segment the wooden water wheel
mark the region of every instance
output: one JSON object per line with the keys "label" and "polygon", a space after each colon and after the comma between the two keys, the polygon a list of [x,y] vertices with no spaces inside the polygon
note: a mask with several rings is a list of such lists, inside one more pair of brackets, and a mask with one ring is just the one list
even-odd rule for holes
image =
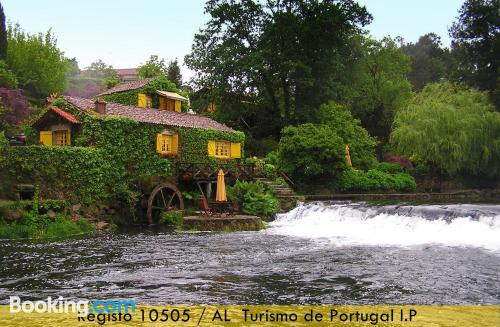
{"label": "wooden water wheel", "polygon": [[166,182],[158,185],[154,188],[149,197],[147,204],[147,215],[148,223],[151,224],[158,221],[162,212],[168,211],[179,210],[184,210],[184,203],[182,195],[176,185]]}

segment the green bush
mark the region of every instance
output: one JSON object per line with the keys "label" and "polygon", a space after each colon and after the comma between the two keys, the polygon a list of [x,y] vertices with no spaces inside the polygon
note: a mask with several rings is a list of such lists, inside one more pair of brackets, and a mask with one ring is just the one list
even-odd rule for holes
{"label": "green bush", "polygon": [[345,142],[331,128],[325,125],[304,124],[297,127],[285,127],[282,131],[282,135],[279,146],[280,168],[295,181],[307,183],[310,183],[312,179],[317,181],[336,180],[346,168],[345,159]]}
{"label": "green bush", "polygon": [[360,121],[352,116],[351,111],[346,107],[332,102],[321,106],[319,112],[318,119],[318,123],[329,127],[334,133],[340,137],[345,145],[349,145],[351,159],[353,166],[359,169],[371,169],[376,162],[375,149],[377,143],[375,139],[369,135],[368,131],[362,127]]}
{"label": "green bush", "polygon": [[340,180],[339,187],[340,191],[359,191],[363,192],[368,191],[393,191],[410,192],[416,190],[416,184],[414,179],[411,175],[404,173],[399,173],[392,175],[382,171],[372,169],[367,172],[365,172],[353,169],[350,169],[344,172]]}
{"label": "green bush", "polygon": [[266,155],[264,159],[265,163],[271,164],[275,166],[279,166],[279,155],[278,151],[271,151]]}
{"label": "green bush", "polygon": [[404,170],[400,165],[392,163],[386,162],[380,162],[376,164],[375,169],[381,171],[392,174],[397,174],[395,173],[403,172]]}
{"label": "green bush", "polygon": [[279,208],[279,201],[274,195],[264,184],[257,182],[253,182],[237,181],[234,186],[228,186],[227,191],[228,199],[236,205],[239,211],[249,214],[269,219],[273,217],[277,212]]}
{"label": "green bush", "polygon": [[65,237],[92,232],[95,228],[89,223],[82,219],[76,222],[72,221],[69,217],[59,214],[53,219],[43,214],[42,215],[38,214],[34,211],[25,212],[23,217],[20,221],[8,223],[0,219],[0,239],[12,239],[35,238],[46,238]]}
{"label": "green bush", "polygon": [[277,170],[275,166],[271,164],[264,164],[262,173],[264,177],[271,180],[275,180],[278,176],[277,175]]}
{"label": "green bush", "polygon": [[183,212],[181,211],[166,211],[168,212],[163,212],[160,218],[160,223],[168,225],[172,225],[175,226],[176,230],[181,230],[183,225]]}
{"label": "green bush", "polygon": [[395,182],[397,186],[397,190],[405,192],[410,192],[415,191],[416,187],[416,183],[414,178],[410,175],[405,173],[399,173],[394,176]]}

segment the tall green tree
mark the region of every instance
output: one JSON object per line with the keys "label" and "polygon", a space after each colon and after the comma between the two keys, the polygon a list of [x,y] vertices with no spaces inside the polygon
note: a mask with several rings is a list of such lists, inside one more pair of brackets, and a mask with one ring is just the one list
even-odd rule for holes
{"label": "tall green tree", "polygon": [[459,11],[459,15],[456,21],[449,30],[450,37],[452,38],[452,50],[459,62],[458,69],[458,79],[480,89],[489,91],[492,98],[496,104],[497,110],[500,110],[500,17],[500,1],[496,0],[466,0]]}
{"label": "tall green tree", "polygon": [[81,75],[95,79],[103,85],[107,89],[115,86],[123,82],[121,78],[113,67],[112,65],[108,65],[100,59],[92,63],[81,72]]}
{"label": "tall green tree", "polygon": [[69,68],[69,64],[65,57],[63,52],[57,47],[57,41],[50,29],[47,33],[30,34],[23,31],[19,25],[9,25],[8,32],[7,64],[12,71],[17,77],[19,87],[23,89],[27,95],[33,99],[43,99],[53,93],[60,92],[64,90],[66,84],[67,72]]}
{"label": "tall green tree", "polygon": [[7,38],[6,19],[2,5],[0,2],[0,60],[5,60],[7,56]]}
{"label": "tall green tree", "polygon": [[195,71],[194,83],[199,88],[208,87],[219,98],[219,102],[224,103],[227,98],[232,102],[239,101],[240,105],[219,107],[218,111],[234,110],[234,114],[225,116],[238,116],[242,103],[253,103],[251,112],[243,112],[243,119],[251,128],[259,125],[261,133],[266,126],[266,133],[277,136],[282,126],[315,120],[320,104],[330,101],[332,88],[331,75],[339,66],[337,60],[342,52],[348,50],[346,39],[360,31],[363,26],[370,22],[371,18],[365,8],[350,0],[310,0],[306,1],[292,0],[285,1],[271,0],[264,2],[226,0],[208,0],[204,11],[210,15],[210,20],[195,37],[191,53],[185,59],[187,66]]}
{"label": "tall green tree", "polygon": [[387,142],[395,113],[411,98],[411,83],[406,79],[411,67],[410,58],[405,55],[394,39],[386,38],[380,41],[362,36],[357,36],[350,42],[357,53],[351,73],[351,79],[348,87],[345,91],[343,102],[349,105],[354,116],[361,120],[362,126],[368,130],[371,135],[378,138],[382,145]]}
{"label": "tall green tree", "polygon": [[157,55],[151,55],[148,61],[144,64],[138,67],[138,74],[140,78],[148,78],[153,77],[166,76],[168,72],[166,64],[164,59],[160,59]]}
{"label": "tall green tree", "polygon": [[400,153],[408,156],[413,160],[425,163],[437,173],[448,176],[470,175],[477,176],[500,177],[500,113],[494,111],[494,107],[485,92],[467,89],[462,86],[455,85],[448,82],[429,84],[411,100],[407,107],[397,113],[391,137],[391,142],[394,148]]}
{"label": "tall green tree", "polygon": [[408,74],[408,78],[416,91],[421,91],[426,84],[438,82],[442,79],[447,78],[451,59],[448,49],[442,47],[441,38],[434,33],[429,33],[420,37],[418,42],[405,44],[402,47],[405,54],[411,58],[411,70]]}
{"label": "tall green tree", "polygon": [[167,79],[175,83],[178,89],[182,86],[182,76],[178,62],[176,58],[175,60],[171,61],[170,62],[167,69]]}

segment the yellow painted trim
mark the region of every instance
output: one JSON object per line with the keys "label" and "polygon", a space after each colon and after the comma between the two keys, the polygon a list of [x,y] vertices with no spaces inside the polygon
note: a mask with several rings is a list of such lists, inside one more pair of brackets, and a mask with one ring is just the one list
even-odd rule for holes
{"label": "yellow painted trim", "polygon": [[230,154],[231,158],[241,158],[241,144],[239,143],[231,143],[230,146]]}
{"label": "yellow painted trim", "polygon": [[138,107],[143,108],[147,107],[146,106],[146,94],[140,93],[138,93]]}
{"label": "yellow painted trim", "polygon": [[216,144],[214,140],[209,140],[208,143],[208,156],[213,157],[217,156],[216,155]]}
{"label": "yellow painted trim", "polygon": [[40,141],[43,145],[47,145],[51,146],[53,143],[53,136],[52,131],[40,131]]}

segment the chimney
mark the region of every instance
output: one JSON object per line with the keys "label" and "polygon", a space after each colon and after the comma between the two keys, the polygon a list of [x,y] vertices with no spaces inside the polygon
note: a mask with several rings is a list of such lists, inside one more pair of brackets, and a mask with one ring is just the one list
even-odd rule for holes
{"label": "chimney", "polygon": [[97,99],[95,102],[95,111],[100,114],[106,114],[106,103],[105,101],[101,99]]}

